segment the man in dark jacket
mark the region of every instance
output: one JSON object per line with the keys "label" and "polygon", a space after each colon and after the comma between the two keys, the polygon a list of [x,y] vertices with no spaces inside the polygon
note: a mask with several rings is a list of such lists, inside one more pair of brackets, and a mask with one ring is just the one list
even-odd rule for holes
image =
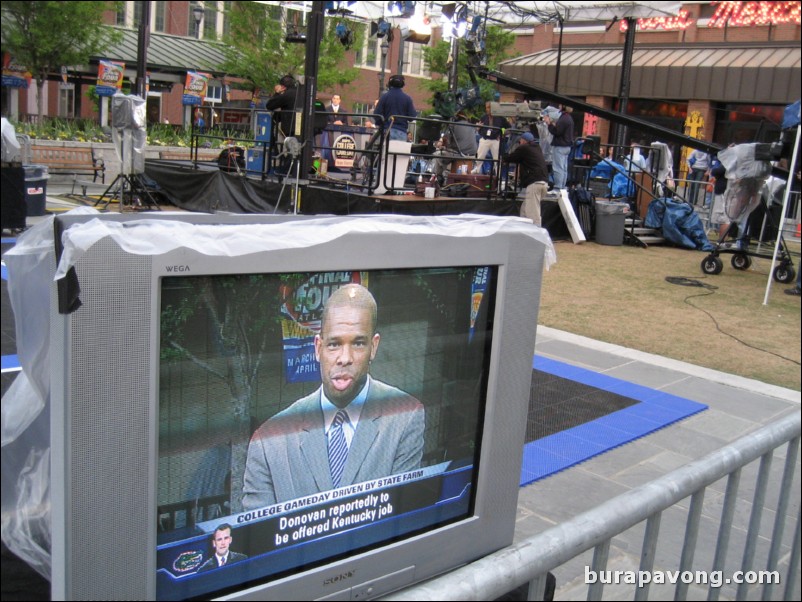
{"label": "man in dark jacket", "polygon": [[535,225],[541,226],[541,209],[540,205],[542,198],[548,193],[548,167],[540,147],[532,133],[526,132],[521,136],[518,146],[508,155],[504,158],[507,162],[519,164],[520,168],[519,179],[521,186],[525,188],[525,198],[521,208],[521,216],[531,219]]}
{"label": "man in dark jacket", "polygon": [[389,134],[390,140],[397,140],[406,141],[409,119],[414,119],[417,115],[412,98],[401,90],[405,84],[404,76],[395,74],[389,78],[389,90],[380,97],[373,114],[380,115],[383,119],[383,127]]}
{"label": "man in dark jacket", "polygon": [[568,176],[568,165],[570,152],[574,141],[574,126],[571,107],[563,105],[559,116],[554,123],[547,110],[543,120],[548,126],[548,130],[554,136],[551,143],[552,153],[552,161],[555,189],[565,189]]}
{"label": "man in dark jacket", "polygon": [[274,111],[274,123],[278,120],[279,128],[277,139],[280,143],[285,138],[295,135],[296,110],[301,108],[296,106],[297,94],[297,83],[291,75],[285,75],[274,88],[274,95],[267,102],[265,108],[269,111]]}

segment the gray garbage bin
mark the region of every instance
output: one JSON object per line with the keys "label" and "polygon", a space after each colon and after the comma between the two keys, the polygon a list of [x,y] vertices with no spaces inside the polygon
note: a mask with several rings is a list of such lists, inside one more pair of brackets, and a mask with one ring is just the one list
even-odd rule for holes
{"label": "gray garbage bin", "polygon": [[46,187],[48,176],[48,167],[45,165],[24,165],[25,175],[25,198],[27,210],[27,216],[42,216],[46,214]]}
{"label": "gray garbage bin", "polygon": [[595,239],[597,243],[605,245],[618,246],[623,244],[626,214],[629,208],[627,203],[611,201],[597,201],[595,205],[596,216],[595,227]]}

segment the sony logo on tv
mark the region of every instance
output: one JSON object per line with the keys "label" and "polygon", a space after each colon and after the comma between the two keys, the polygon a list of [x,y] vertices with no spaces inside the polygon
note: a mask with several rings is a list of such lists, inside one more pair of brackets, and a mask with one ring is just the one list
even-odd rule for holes
{"label": "sony logo on tv", "polygon": [[356,570],[352,570],[335,576],[324,580],[323,585],[329,585],[348,579],[352,578],[355,574]]}
{"label": "sony logo on tv", "polygon": [[175,273],[182,273],[191,271],[189,265],[166,265],[165,268],[166,272],[170,273],[174,272]]}

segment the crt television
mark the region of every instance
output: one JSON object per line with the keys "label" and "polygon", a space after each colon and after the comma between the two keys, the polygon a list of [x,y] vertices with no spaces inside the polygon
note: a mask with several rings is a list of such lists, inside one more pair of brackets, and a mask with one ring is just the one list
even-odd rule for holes
{"label": "crt television", "polygon": [[[73,216],[56,217],[60,261],[51,305],[52,599],[360,599],[377,597],[460,566],[512,543],[542,271],[549,242],[546,232],[521,219],[476,216],[429,218],[395,216],[331,217],[179,215]],[[245,495],[244,481],[266,478],[249,467],[259,426],[321,387],[315,342],[324,305],[333,292],[348,283],[360,283],[376,299],[380,343],[370,364],[370,392],[378,381],[418,400],[425,418],[411,436],[413,461],[334,485],[322,476],[316,490],[300,490],[296,497],[253,498]],[[271,480],[303,481],[313,469],[311,463],[272,469]],[[283,448],[260,447],[268,465],[300,455],[289,443]],[[367,453],[368,462],[400,451],[379,436]],[[353,436],[352,449],[367,419],[368,397]],[[215,550],[231,552],[227,565],[218,565]],[[300,456],[312,456],[316,449],[301,442]],[[383,417],[404,417],[394,405]],[[280,436],[302,428],[283,424]]]}

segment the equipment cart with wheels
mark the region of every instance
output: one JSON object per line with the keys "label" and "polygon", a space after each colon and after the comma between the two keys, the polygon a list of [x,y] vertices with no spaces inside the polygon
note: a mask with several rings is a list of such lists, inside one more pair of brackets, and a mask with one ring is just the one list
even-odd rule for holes
{"label": "equipment cart with wheels", "polygon": [[[734,243],[725,242],[733,230],[739,227],[759,204],[763,204],[767,221],[774,222],[762,192],[771,171],[771,161],[774,150],[773,145],[763,144],[741,144],[721,151],[718,156],[725,168],[728,184],[723,200],[726,213],[731,222],[729,227],[716,245],[713,251],[702,260],[701,265],[702,272],[709,275],[718,275],[723,269],[723,262],[720,256],[724,254],[731,254],[731,266],[739,270],[747,270],[752,266],[752,258],[762,258],[772,260],[776,257],[772,252],[761,250],[762,244],[753,245],[740,233],[741,237]],[[775,281],[786,284],[792,282],[796,275],[793,259],[782,236],[781,224],[770,224],[779,237],[777,258],[778,264],[774,269],[772,275]]]}

